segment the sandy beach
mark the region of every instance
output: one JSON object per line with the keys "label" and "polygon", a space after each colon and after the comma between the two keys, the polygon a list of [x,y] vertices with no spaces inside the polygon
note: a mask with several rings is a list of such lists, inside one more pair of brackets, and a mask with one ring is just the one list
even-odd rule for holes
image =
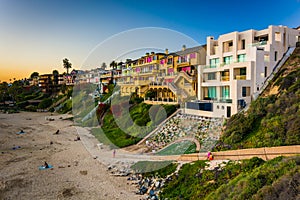
{"label": "sandy beach", "polygon": [[[32,113],[23,112],[14,114],[0,114],[0,150],[1,154],[0,165],[0,199],[140,199],[140,196],[134,194],[136,189],[134,186],[127,184],[127,177],[119,177],[113,176],[107,171],[107,167],[92,156],[87,150],[82,141],[74,141],[77,137],[77,131],[71,120],[63,120],[69,116],[65,115],[52,115],[49,113]],[[43,165],[45,161],[54,167],[53,169],[39,170],[39,166]],[[20,130],[24,130],[25,134],[17,134]],[[53,134],[59,129],[59,134]],[[53,121],[47,120],[51,117]]]}

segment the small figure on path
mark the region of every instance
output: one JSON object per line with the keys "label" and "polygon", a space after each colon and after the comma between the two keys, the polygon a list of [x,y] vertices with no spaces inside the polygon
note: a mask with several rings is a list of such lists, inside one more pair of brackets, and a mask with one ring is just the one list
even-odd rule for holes
{"label": "small figure on path", "polygon": [[113,158],[115,158],[116,150],[114,148],[113,153]]}
{"label": "small figure on path", "polygon": [[57,130],[55,134],[59,134],[60,130]]}
{"label": "small figure on path", "polygon": [[210,161],[213,160],[213,156],[214,155],[210,154],[209,159]]}
{"label": "small figure on path", "polygon": [[207,159],[208,161],[211,155],[211,152],[209,151],[207,155]]}

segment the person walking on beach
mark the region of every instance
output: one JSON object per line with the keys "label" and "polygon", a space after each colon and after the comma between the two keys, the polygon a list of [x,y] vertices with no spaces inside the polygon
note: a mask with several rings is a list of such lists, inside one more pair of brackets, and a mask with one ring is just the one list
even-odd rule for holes
{"label": "person walking on beach", "polygon": [[115,158],[116,150],[114,148],[113,153],[113,158]]}
{"label": "person walking on beach", "polygon": [[210,150],[207,155],[207,160],[209,160],[211,155],[211,154]]}

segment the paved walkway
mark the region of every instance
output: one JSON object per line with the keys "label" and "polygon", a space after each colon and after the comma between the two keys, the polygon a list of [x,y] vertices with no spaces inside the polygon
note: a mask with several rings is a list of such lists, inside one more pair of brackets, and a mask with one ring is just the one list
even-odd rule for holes
{"label": "paved walkway", "polygon": [[[158,156],[150,154],[143,154],[131,152],[121,149],[116,149],[116,153],[113,157],[113,150],[108,147],[109,146],[99,144],[99,141],[90,133],[88,129],[80,127],[76,127],[78,133],[80,137],[82,142],[87,150],[94,158],[98,160],[105,165],[109,166],[114,165],[119,165],[119,167],[127,167],[138,161],[153,160],[151,161],[174,160],[188,162],[199,160],[206,160],[206,153],[198,153],[192,154],[163,156]],[[259,157],[265,160],[268,160],[278,156],[285,156],[300,155],[300,145],[293,146],[289,146],[271,147],[260,148],[246,149],[234,150],[218,152],[213,152],[214,158],[216,160],[237,160],[248,159],[254,157]]]}

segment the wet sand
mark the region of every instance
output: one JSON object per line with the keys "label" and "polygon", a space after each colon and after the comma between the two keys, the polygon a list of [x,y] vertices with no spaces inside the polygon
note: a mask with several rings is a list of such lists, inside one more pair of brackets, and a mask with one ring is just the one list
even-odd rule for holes
{"label": "wet sand", "polygon": [[[141,196],[134,195],[135,187],[127,184],[127,177],[117,177],[113,176],[107,171],[107,167],[97,160],[93,158],[83,145],[81,141],[74,141],[78,135],[72,121],[63,119],[69,117],[66,115],[56,115],[50,116],[51,113],[32,113],[22,112],[14,114],[0,114],[0,199],[140,199]],[[45,161],[54,167],[53,169],[39,170],[38,167],[44,164]],[[15,134],[21,130],[26,134]],[[54,122],[46,119],[50,117],[54,119]],[[53,134],[59,129],[59,134]]]}

